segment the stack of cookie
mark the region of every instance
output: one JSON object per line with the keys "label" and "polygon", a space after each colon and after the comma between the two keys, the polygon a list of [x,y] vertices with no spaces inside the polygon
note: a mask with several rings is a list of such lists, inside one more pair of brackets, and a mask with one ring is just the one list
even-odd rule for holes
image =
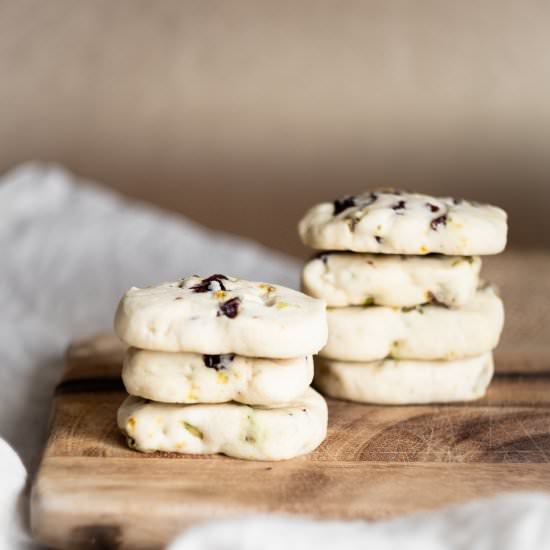
{"label": "stack of cookie", "polygon": [[194,276],[152,287],[130,289],[121,300],[115,318],[115,332],[128,346],[121,376],[129,395],[118,411],[118,423],[131,448],[144,452],[159,451],[183,453],[220,453],[239,458],[266,460],[286,459],[309,452],[318,446],[325,437],[327,425],[327,409],[325,400],[309,386],[313,377],[313,355],[327,343],[325,303],[281,286],[245,281],[217,274],[206,278]]}
{"label": "stack of cookie", "polygon": [[507,231],[506,213],[499,208],[461,200],[434,197],[391,190],[380,190],[314,206],[300,222],[299,231],[304,243],[323,252],[308,262],[303,271],[303,290],[311,296],[324,299],[328,305],[329,340],[316,364],[315,385],[327,395],[361,402],[399,404],[461,401],[476,399],[484,395],[493,373],[492,351],[498,342],[504,321],[503,304],[493,288],[480,280],[481,261],[479,255],[500,253],[505,247]]}

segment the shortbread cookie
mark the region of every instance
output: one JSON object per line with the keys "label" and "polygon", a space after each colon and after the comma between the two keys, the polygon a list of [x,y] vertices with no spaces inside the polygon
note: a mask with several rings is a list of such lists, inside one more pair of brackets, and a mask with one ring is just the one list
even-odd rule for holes
{"label": "shortbread cookie", "polygon": [[331,202],[322,203],[311,208],[299,224],[299,232],[304,244],[319,250],[339,250],[391,254],[417,254],[439,253],[447,255],[479,255],[500,253],[505,247],[507,235],[507,215],[502,209],[493,206],[449,198],[437,198],[426,195],[390,190],[374,190],[354,197],[350,196]]}
{"label": "shortbread cookie", "polygon": [[127,398],[118,410],[118,426],[127,435],[129,447],[144,452],[161,451],[194,454],[208,454],[221,453],[232,457],[257,460],[278,460],[287,459],[313,451],[325,439],[327,427],[327,407],[325,399],[309,387],[301,397],[286,405],[274,408],[252,407],[236,403],[183,405],[156,403],[132,396]]}
{"label": "shortbread cookie", "polygon": [[452,307],[462,306],[473,298],[479,283],[479,274],[482,260],[476,256],[459,257],[437,255],[421,256],[387,255],[326,252],[318,255],[305,265],[302,275],[302,290],[311,296],[325,300],[328,306],[335,307],[354,305],[375,305],[405,307],[431,302],[436,302]]}
{"label": "shortbread cookie", "polygon": [[476,400],[484,395],[493,375],[493,360],[491,352],[479,356],[460,360],[444,361],[384,360],[364,363],[344,362],[320,358],[316,359],[315,385],[324,394],[332,397],[368,403],[396,405],[431,403],[443,403]]}
{"label": "shortbread cookie", "polygon": [[289,358],[311,355],[323,347],[327,338],[327,328],[324,302],[307,296],[297,291],[276,285],[246,281],[221,275],[213,275],[207,278],[195,276],[146,288],[131,288],[121,300],[115,318],[115,331],[122,340],[132,346],[148,350],[194,352],[204,354],[227,354],[232,353],[252,357]]}
{"label": "shortbread cookie", "polygon": [[131,348],[126,353],[122,373],[124,384],[129,394],[166,403],[220,403],[234,400],[241,403],[273,406],[291,401],[303,395],[313,379],[313,361],[311,356],[288,359],[279,359],[251,358],[232,354],[222,355],[204,355],[182,352],[165,352],[142,350]]}
{"label": "shortbread cookie", "polygon": [[502,302],[491,287],[487,286],[484,290],[479,290],[471,302],[459,309],[452,309],[439,305],[428,305],[403,308],[394,308],[378,306],[366,307],[353,306],[328,310],[329,338],[327,345],[320,354],[325,357],[346,361],[372,361],[387,358],[429,360],[448,360],[479,355],[496,348],[503,327],[504,315]]}

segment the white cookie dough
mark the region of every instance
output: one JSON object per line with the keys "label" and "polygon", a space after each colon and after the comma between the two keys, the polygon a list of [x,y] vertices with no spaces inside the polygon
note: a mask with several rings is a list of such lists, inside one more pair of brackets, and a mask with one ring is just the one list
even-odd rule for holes
{"label": "white cookie dough", "polygon": [[325,345],[327,337],[325,303],[296,291],[281,286],[247,281],[216,275],[205,279],[195,276],[142,289],[132,287],[122,298],[115,317],[115,330],[118,336],[129,345],[143,349],[178,352],[182,351],[206,354],[227,354],[232,353],[251,357],[292,358],[315,354]]}
{"label": "white cookie dough", "polygon": [[386,360],[362,363],[344,362],[320,358],[316,359],[315,385],[325,395],[337,398],[367,403],[395,405],[434,403],[444,403],[474,400],[483,397],[494,372],[492,352],[475,357],[451,361]]}
{"label": "white cookie dough", "polygon": [[238,458],[257,460],[283,460],[311,452],[325,439],[327,427],[327,407],[325,399],[309,387],[301,397],[283,406],[275,408],[252,407],[236,403],[218,404],[179,405],[155,403],[131,396],[124,401],[118,412],[118,427],[127,435],[129,447],[144,452],[160,451],[193,454],[210,454],[219,453]]}
{"label": "white cookie dough", "polygon": [[505,247],[507,235],[507,214],[501,209],[493,206],[449,198],[437,198],[426,195],[390,190],[374,190],[355,197],[345,197],[337,201],[318,204],[309,210],[299,224],[299,233],[304,244],[318,250],[344,250],[358,252],[423,255],[430,253],[439,253],[447,255],[479,255],[500,253]]}
{"label": "white cookie dough", "polygon": [[165,352],[142,350],[130,348],[126,354],[123,366],[122,378],[128,394],[166,403],[220,403],[234,400],[241,403],[273,406],[290,401],[303,395],[313,379],[313,361],[311,356],[288,359],[279,359],[251,358],[232,354],[224,355],[204,355],[182,352]]}
{"label": "white cookie dough", "polygon": [[435,301],[451,307],[463,306],[473,298],[479,283],[479,274],[482,260],[476,256],[458,257],[437,255],[423,256],[414,256],[344,253],[332,253],[326,252],[311,259],[305,266],[302,273],[302,289],[308,295],[325,300],[329,307],[339,307],[353,305],[375,305],[405,307]]}
{"label": "white cookie dough", "polygon": [[448,360],[479,355],[495,348],[498,343],[504,320],[504,314],[502,302],[491,287],[487,286],[484,290],[478,290],[473,300],[459,309],[451,309],[438,305],[427,305],[408,308],[395,308],[378,306],[366,307],[353,306],[328,310],[329,338],[327,345],[319,354],[325,357],[346,361],[371,361],[388,358],[401,359],[436,360]]}

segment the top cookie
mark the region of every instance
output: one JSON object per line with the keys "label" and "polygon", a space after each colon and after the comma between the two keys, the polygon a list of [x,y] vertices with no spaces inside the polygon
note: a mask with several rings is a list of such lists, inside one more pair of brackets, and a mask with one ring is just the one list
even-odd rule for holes
{"label": "top cookie", "polygon": [[217,274],[206,278],[195,276],[142,289],[133,287],[124,295],[118,307],[115,318],[115,332],[125,343],[138,348],[163,351],[193,352],[211,355],[233,353],[250,357],[289,358],[314,354],[324,346],[327,340],[327,326],[324,302],[307,296],[297,291],[276,285],[242,280]]}
{"label": "top cookie", "polygon": [[448,255],[484,255],[500,253],[505,247],[507,234],[507,215],[501,208],[453,198],[437,198],[425,195],[394,190],[375,190],[356,196],[349,196],[333,202],[325,202],[312,207],[299,224],[299,234],[304,244],[319,250],[346,250],[356,252],[422,255],[432,253]]}

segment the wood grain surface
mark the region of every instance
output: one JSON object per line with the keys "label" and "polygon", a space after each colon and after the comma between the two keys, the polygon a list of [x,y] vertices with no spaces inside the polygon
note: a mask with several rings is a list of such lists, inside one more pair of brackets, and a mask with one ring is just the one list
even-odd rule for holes
{"label": "wood grain surface", "polygon": [[116,409],[126,396],[119,378],[122,348],[112,336],[104,335],[72,346],[67,355],[67,369],[54,397],[49,440],[32,490],[31,515],[32,530],[39,541],[56,548],[159,548],[176,534],[197,522],[260,512],[299,514],[319,518],[356,518],[381,519],[511,490],[550,489],[550,352],[497,354],[497,373],[486,398],[475,403],[431,406],[381,407],[329,400],[330,421],[327,440],[311,455],[283,462],[251,462],[219,456],[188,456],[160,453],[146,455],[129,450],[116,426]]}

